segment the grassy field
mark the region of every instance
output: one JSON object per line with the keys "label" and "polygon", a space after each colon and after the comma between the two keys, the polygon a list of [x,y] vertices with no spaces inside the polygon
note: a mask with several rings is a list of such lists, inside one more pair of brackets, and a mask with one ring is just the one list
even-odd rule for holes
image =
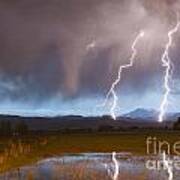
{"label": "grassy field", "polygon": [[146,155],[146,138],[150,136],[156,138],[161,141],[165,140],[172,144],[172,146],[174,142],[180,141],[180,133],[171,131],[149,131],[142,130],[138,131],[127,132],[117,133],[91,133],[67,134],[45,135],[41,136],[31,135],[25,137],[17,138],[0,138],[0,171],[3,172],[13,168],[33,163],[39,160],[47,157],[51,157],[57,155],[61,155],[65,153],[70,153],[93,152],[110,152],[114,151],[121,152],[129,152],[133,153],[137,155]]}

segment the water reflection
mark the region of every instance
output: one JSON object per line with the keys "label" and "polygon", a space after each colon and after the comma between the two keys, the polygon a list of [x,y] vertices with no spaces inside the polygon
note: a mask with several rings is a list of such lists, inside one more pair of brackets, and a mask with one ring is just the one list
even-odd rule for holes
{"label": "water reflection", "polygon": [[[65,154],[64,156],[56,157],[51,158],[42,160],[32,166],[26,166],[10,172],[8,172],[0,176],[0,179],[5,180],[24,180],[29,179],[29,180],[33,179],[38,180],[86,180],[84,179],[93,180],[110,180],[113,178],[109,174],[107,169],[113,169],[114,165],[112,161],[112,153],[84,153],[82,154]],[[117,153],[116,157],[119,163],[119,170],[120,174],[119,175],[118,180],[122,180],[126,179],[131,180],[145,180],[143,179],[150,180],[163,180],[167,179],[167,175],[165,171],[146,170],[145,163],[149,157],[135,156],[129,153]],[[175,172],[174,176],[174,180],[178,180],[179,172]]]}

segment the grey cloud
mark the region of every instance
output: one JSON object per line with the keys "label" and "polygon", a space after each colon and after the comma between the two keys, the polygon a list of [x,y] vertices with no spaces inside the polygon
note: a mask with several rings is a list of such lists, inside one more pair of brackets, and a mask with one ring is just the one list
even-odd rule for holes
{"label": "grey cloud", "polygon": [[[160,77],[163,69],[160,63],[160,57],[163,50],[164,43],[167,39],[167,32],[176,22],[176,11],[178,11],[180,4],[179,0],[170,1],[158,0],[149,1],[141,0],[129,1],[121,0],[114,0],[110,1],[104,0],[40,0],[32,1],[22,0],[10,1],[5,0],[0,2],[0,69],[2,74],[7,75],[8,81],[16,82],[16,77],[21,77],[23,86],[23,90],[20,88],[7,90],[6,94],[11,97],[22,98],[21,96],[34,97],[44,99],[54,96],[59,93],[66,97],[72,97],[97,93],[102,94],[106,92],[112,81],[117,75],[118,66],[128,61],[131,53],[131,43],[141,28],[151,34],[137,47],[139,54],[134,68],[124,73],[122,81],[122,90],[137,93],[146,91],[152,88],[156,78]],[[174,51],[172,55],[175,65],[179,64],[177,56],[178,46]],[[87,45],[93,41],[97,42],[93,49],[87,50]],[[138,81],[142,83],[135,83]]]}

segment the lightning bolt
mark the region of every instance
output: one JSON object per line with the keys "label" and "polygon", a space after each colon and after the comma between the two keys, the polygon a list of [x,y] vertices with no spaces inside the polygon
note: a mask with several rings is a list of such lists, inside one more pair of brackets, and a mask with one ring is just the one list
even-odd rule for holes
{"label": "lightning bolt", "polygon": [[168,174],[169,175],[168,180],[173,180],[173,173],[172,168],[169,164],[169,161],[166,157],[166,155],[165,150],[162,155],[163,159],[163,161],[164,165],[167,170]]}
{"label": "lightning bolt", "polygon": [[86,50],[88,51],[94,48],[95,48],[96,44],[96,41],[93,41],[86,46]]}
{"label": "lightning bolt", "polygon": [[111,116],[115,121],[116,119],[115,110],[117,106],[118,96],[116,94],[115,89],[118,84],[119,82],[120,84],[121,79],[121,75],[123,70],[126,69],[127,69],[133,66],[134,65],[134,61],[137,54],[136,46],[139,41],[143,36],[144,38],[144,31],[140,31],[140,33],[136,36],[135,41],[134,39],[131,49],[132,47],[132,54],[130,58],[130,60],[128,64],[125,64],[120,66],[118,71],[118,75],[114,82],[112,83],[111,87],[106,96],[105,100],[104,105],[106,105],[107,101],[111,95],[113,97],[113,101],[110,111]]}
{"label": "lightning bolt", "polygon": [[168,41],[165,47],[165,49],[163,53],[161,59],[163,68],[164,66],[165,68],[164,82],[164,86],[165,92],[162,101],[160,105],[160,112],[158,118],[158,122],[163,122],[165,114],[166,109],[168,104],[168,97],[171,91],[171,89],[169,83],[171,79],[171,76],[173,72],[173,65],[169,56],[169,50],[172,45],[173,41],[173,36],[178,30],[180,25],[180,21],[178,20],[177,19],[177,23],[175,27],[168,32]]}

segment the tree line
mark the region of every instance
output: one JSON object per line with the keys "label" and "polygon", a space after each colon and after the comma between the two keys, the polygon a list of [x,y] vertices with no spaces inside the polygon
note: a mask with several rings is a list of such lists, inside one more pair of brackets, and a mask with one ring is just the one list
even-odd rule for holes
{"label": "tree line", "polygon": [[17,121],[14,125],[14,122],[12,126],[12,123],[8,120],[3,120],[1,121],[0,122],[0,135],[3,136],[21,135],[24,135],[28,133],[28,126],[25,121]]}
{"label": "tree line", "polygon": [[[7,120],[1,120],[0,123],[0,136],[24,135],[28,134],[30,131],[26,122],[27,121],[21,120],[14,122]],[[139,127],[130,127],[126,129],[120,127],[116,127],[108,125],[102,125],[97,128],[96,131],[101,132],[108,132],[119,131],[123,131],[131,129],[131,130],[135,129],[139,129]],[[89,133],[94,131],[95,130],[91,129],[87,128],[89,129],[65,129],[60,131],[68,133],[75,132],[87,132]],[[170,129],[176,130],[180,130],[180,116],[176,122],[175,121],[172,128]],[[48,130],[47,131],[48,133]]]}

